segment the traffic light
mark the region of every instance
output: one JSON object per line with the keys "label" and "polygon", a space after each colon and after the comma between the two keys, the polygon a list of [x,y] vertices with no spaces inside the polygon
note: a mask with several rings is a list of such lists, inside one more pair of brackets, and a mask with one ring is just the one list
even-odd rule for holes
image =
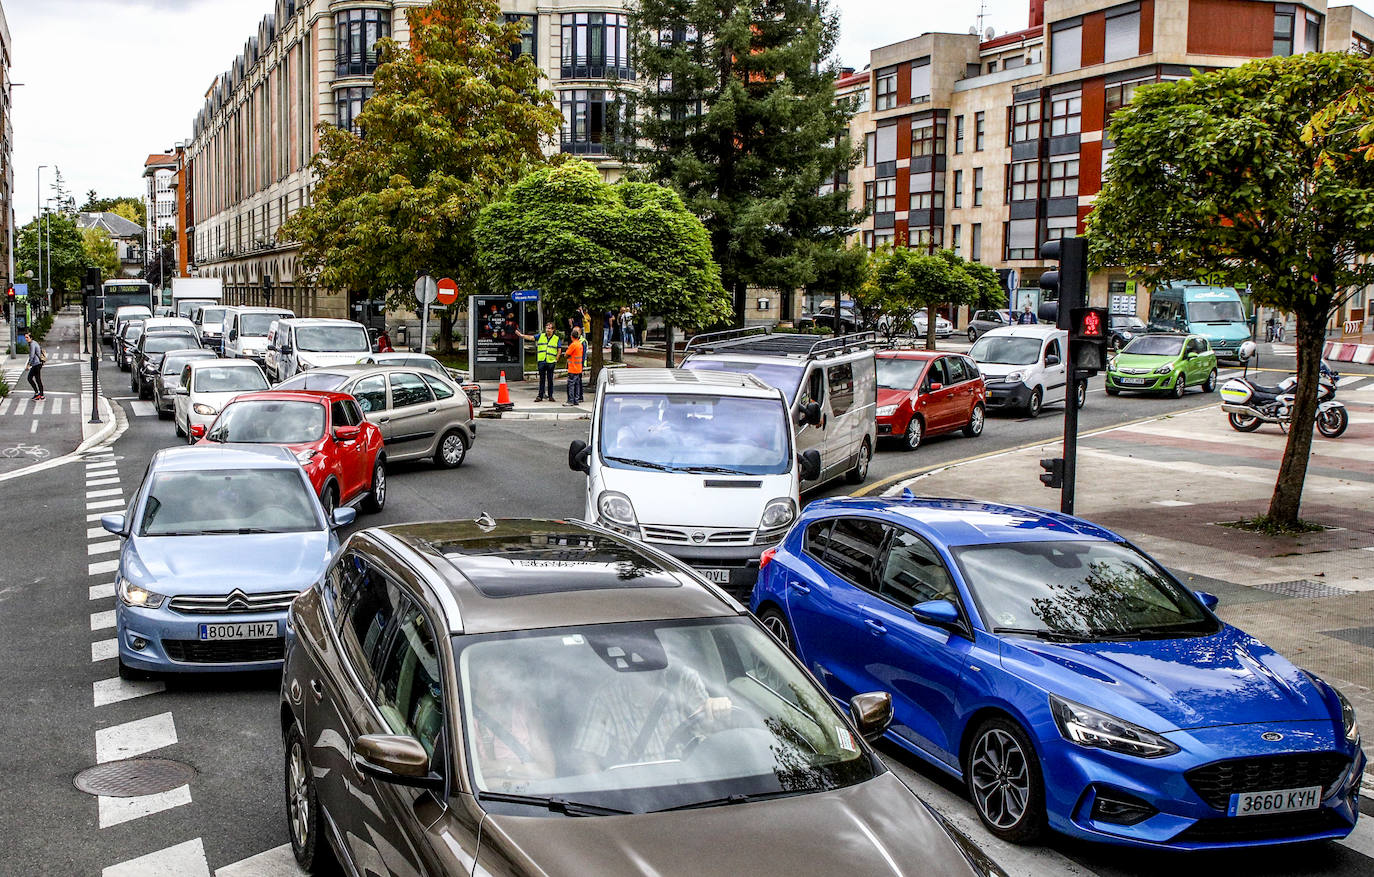
{"label": "traffic light", "polygon": [[1044,458],[1039,461],[1041,468],[1046,470],[1038,477],[1044,485],[1052,489],[1060,489],[1064,487],[1065,463],[1064,458]]}
{"label": "traffic light", "polygon": [[13,315],[15,312],[16,296],[16,292],[13,287],[8,287],[4,303],[6,318],[9,321],[13,321]]}
{"label": "traffic light", "polygon": [[1084,371],[1104,371],[1107,367],[1107,346],[1112,337],[1107,325],[1107,308],[1074,308],[1069,314],[1069,350],[1073,358],[1074,368]]}
{"label": "traffic light", "polygon": [[1070,237],[1045,242],[1040,249],[1041,260],[1058,262],[1058,266],[1043,273],[1038,284],[1047,295],[1042,296],[1046,301],[1056,300],[1058,304],[1057,324],[1060,329],[1070,329],[1070,313],[1072,309],[1086,306],[1088,277],[1086,239],[1082,237]]}

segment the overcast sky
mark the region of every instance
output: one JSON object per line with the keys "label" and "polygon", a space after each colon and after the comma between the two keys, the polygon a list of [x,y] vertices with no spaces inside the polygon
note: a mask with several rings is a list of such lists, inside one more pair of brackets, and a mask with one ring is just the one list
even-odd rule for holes
{"label": "overcast sky", "polygon": [[[192,123],[215,76],[229,66],[262,17],[273,10],[273,0],[1,0],[12,35],[13,80],[24,85],[14,90],[14,128],[15,208],[22,223],[34,215],[38,164],[45,164],[43,198],[48,198],[55,165],[80,205],[91,188],[104,196],[141,194],[143,160],[190,136]],[[977,21],[979,0],[831,0],[841,10],[840,60],[861,69],[871,48],[931,31],[965,32]],[[1026,27],[1028,0],[986,0],[986,23],[1000,33]]]}

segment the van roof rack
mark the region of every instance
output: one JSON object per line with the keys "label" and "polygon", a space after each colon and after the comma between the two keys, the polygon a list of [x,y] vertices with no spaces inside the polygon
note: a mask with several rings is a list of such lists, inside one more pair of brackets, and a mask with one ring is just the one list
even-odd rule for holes
{"label": "van roof rack", "polygon": [[872,331],[858,332],[830,337],[788,333],[774,333],[767,327],[759,326],[742,329],[734,329],[696,335],[691,338],[684,349],[684,355],[695,353],[744,353],[757,355],[811,358],[837,355],[855,350],[867,349],[878,345],[877,333]]}

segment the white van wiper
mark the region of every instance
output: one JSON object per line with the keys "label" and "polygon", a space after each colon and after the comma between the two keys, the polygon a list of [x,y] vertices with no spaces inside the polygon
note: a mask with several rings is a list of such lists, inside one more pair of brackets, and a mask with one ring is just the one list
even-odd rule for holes
{"label": "white van wiper", "polygon": [[691,466],[675,469],[679,471],[696,474],[710,473],[715,474],[746,475],[751,474],[740,470],[715,466]]}
{"label": "white van wiper", "polygon": [[609,461],[618,462],[630,465],[662,471],[679,471],[672,467],[662,464],[644,460],[615,456],[606,456],[605,459]]}

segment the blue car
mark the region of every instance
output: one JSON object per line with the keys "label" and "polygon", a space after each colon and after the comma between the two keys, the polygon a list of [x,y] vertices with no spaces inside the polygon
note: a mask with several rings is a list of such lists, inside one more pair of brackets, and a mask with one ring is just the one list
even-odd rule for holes
{"label": "blue car", "polygon": [[352,522],[355,511],[341,507],[328,519],[303,469],[288,449],[265,445],[173,448],[155,454],[126,514],[103,515],[101,526],[123,538],[116,582],[116,621],[119,673],[122,678],[144,678],[153,672],[203,672],[269,669],[282,666],[287,609],[294,598],[321,578],[338,544],[333,528]]}
{"label": "blue car", "polygon": [[981,820],[994,835],[1013,842],[1032,842],[1047,828],[1088,840],[1173,849],[1232,847],[1345,837],[1354,827],[1364,758],[1353,708],[1338,691],[1213,614],[1216,597],[1186,589],[1159,564],[1114,533],[1075,517],[1033,509],[960,500],[842,498],[811,503],[780,545],[766,553],[750,605],[768,629],[795,651],[841,705],[860,691],[886,690],[893,696],[895,717],[886,735],[892,742],[964,782]]}

